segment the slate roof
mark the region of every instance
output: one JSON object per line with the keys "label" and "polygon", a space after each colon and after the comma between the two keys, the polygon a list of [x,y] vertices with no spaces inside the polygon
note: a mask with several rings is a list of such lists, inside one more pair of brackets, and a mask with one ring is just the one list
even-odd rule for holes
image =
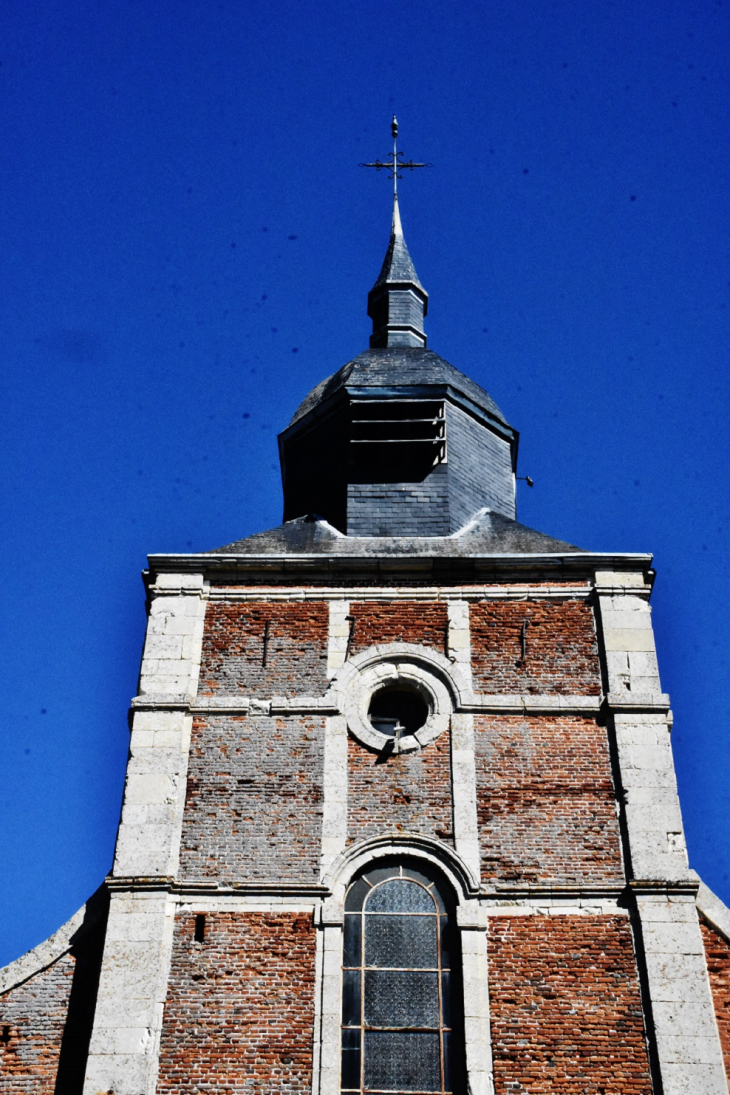
{"label": "slate roof", "polygon": [[559,554],[581,552],[579,548],[541,533],[493,511],[483,509],[476,517],[455,534],[443,537],[357,537],[344,535],[324,520],[313,515],[292,520],[270,530],[256,534],[211,552],[200,553],[206,555],[300,555],[304,554],[346,556],[413,556],[442,557],[514,554]]}
{"label": "slate roof", "polygon": [[373,287],[373,291],[388,283],[410,283],[418,287],[425,293],[425,290],[420,282],[410,255],[403,234],[392,231],[389,244],[381,271]]}
{"label": "slate roof", "polygon": [[492,417],[507,426],[503,414],[485,390],[433,351],[418,347],[390,347],[367,350],[341,368],[314,388],[299,406],[291,421],[290,427],[341,389],[370,387],[385,388],[416,386],[449,386],[457,390]]}

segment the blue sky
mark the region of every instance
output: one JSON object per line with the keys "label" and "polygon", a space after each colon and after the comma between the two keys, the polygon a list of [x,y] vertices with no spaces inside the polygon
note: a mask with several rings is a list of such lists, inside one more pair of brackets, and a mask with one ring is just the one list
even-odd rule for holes
{"label": "blue sky", "polygon": [[276,437],[307,390],[367,346],[366,298],[387,246],[391,202],[387,179],[357,165],[390,152],[390,115],[398,113],[403,151],[434,165],[402,182],[401,209],[410,252],[429,295],[428,344],[486,388],[521,435],[520,471],[536,480],[534,491],[520,486],[521,521],[591,550],[654,551],[658,575],[653,601],[663,685],[673,696],[675,755],[692,865],[730,902],[729,744],[725,698],[730,632],[726,570],[728,411],[730,4],[604,0],[445,5],[437,2],[191,2],[187,0],[6,0],[0,18],[0,107],[2,123],[0,298],[3,366],[0,644],[4,701],[0,815],[3,848],[0,961],[8,961],[49,935],[97,888],[111,864],[128,743],[126,713],[135,688],[145,621],[141,572],[147,552],[208,550],[281,521]]}

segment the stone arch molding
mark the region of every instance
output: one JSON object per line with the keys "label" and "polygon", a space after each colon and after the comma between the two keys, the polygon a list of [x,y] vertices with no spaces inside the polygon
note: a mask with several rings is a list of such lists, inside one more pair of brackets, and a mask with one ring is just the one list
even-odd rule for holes
{"label": "stone arch molding", "polygon": [[442,874],[452,887],[459,906],[471,904],[479,892],[480,880],[454,849],[434,839],[415,833],[386,834],[359,842],[337,857],[322,880],[332,895],[328,902],[334,910],[344,909],[344,897],[350,882],[360,871],[386,857],[408,858],[428,863]]}
{"label": "stone arch molding", "polygon": [[349,659],[333,678],[330,695],[346,719],[349,730],[360,743],[373,750],[382,751],[384,738],[371,725],[368,714],[372,694],[378,687],[398,681],[407,683],[423,695],[429,708],[429,716],[423,727],[414,734],[401,740],[399,752],[417,751],[436,740],[448,727],[452,713],[473,699],[470,684],[461,667],[433,649],[408,643],[394,643],[373,646]]}

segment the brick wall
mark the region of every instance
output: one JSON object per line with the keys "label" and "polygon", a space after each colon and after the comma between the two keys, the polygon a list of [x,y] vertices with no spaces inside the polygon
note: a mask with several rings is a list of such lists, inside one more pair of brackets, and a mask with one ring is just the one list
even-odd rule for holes
{"label": "brick wall", "polygon": [[576,716],[557,717],[475,716],[477,804],[483,879],[520,882],[548,881],[565,884],[622,883],[623,872],[606,733],[594,720]]}
{"label": "brick wall", "polygon": [[[593,611],[585,601],[544,602],[536,601],[489,601],[472,604],[470,610],[474,686],[477,690],[490,693],[544,693],[597,695],[602,690]],[[526,634],[526,661],[521,665],[521,632],[525,619],[530,619]]]}
{"label": "brick wall", "polygon": [[0,997],[0,1091],[9,1095],[54,1095],[62,1041],[73,977],[75,961],[71,954],[66,954],[49,967]]}
{"label": "brick wall", "polygon": [[[308,694],[319,695],[327,688],[326,664],[329,621],[328,606],[323,602],[281,603],[263,601],[234,604],[211,602],[206,610],[200,680],[201,694],[222,694],[241,693],[259,696]],[[269,625],[265,660],[264,643],[267,621]]]}
{"label": "brick wall", "polygon": [[652,1095],[644,1037],[642,1011],[629,920],[619,916],[512,916],[489,918],[491,1029],[494,1061],[495,1095],[641,1095]]}
{"label": "brick wall", "polygon": [[404,642],[433,647],[441,653],[445,653],[448,622],[447,607],[443,602],[414,602],[403,601],[395,603],[375,602],[352,602],[350,611],[354,621],[350,651],[353,654],[377,644]]}
{"label": "brick wall", "polygon": [[181,876],[194,879],[213,878],[226,882],[253,880],[318,881],[321,828],[324,723],[323,717],[211,716],[194,721],[189,761],[187,795],[181,846]]}
{"label": "brick wall", "polygon": [[[81,1095],[97,994],[106,923],[107,894],[100,890],[87,901],[83,922],[70,935],[70,950],[49,961],[46,967],[0,995],[0,1092],[9,1095]],[[49,942],[30,953],[41,964],[44,950],[48,953]],[[65,924],[56,937],[69,927]]]}
{"label": "brick wall", "polygon": [[315,934],[311,916],[292,913],[207,913],[204,943],[194,942],[195,915],[183,914],[177,918],[168,994],[165,1006],[161,1044],[158,1095],[190,1095],[203,1091],[208,1095],[304,1095],[311,1091],[313,1028]]}
{"label": "brick wall", "polygon": [[385,757],[368,750],[352,739],[348,739],[348,843],[389,832],[415,832],[449,841],[453,840],[450,746],[450,734],[446,732],[421,751]]}
{"label": "brick wall", "polygon": [[727,1076],[730,1085],[730,943],[701,917],[700,921],[712,993]]}

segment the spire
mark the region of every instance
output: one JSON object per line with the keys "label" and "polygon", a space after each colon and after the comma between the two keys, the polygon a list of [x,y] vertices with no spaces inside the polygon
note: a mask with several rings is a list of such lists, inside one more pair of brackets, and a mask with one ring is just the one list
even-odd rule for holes
{"label": "spire", "polygon": [[394,198],[391,234],[388,248],[380,274],[373,288],[374,289],[386,283],[397,284],[411,284],[419,290],[427,301],[427,294],[419,280],[404,238],[399,208],[397,193]]}
{"label": "spire", "polygon": [[392,226],[389,244],[380,274],[368,296],[368,315],[373,319],[373,332],[370,339],[370,348],[378,348],[398,346],[425,347],[427,341],[422,322],[427,312],[428,295],[418,278],[403,235],[397,191],[397,179],[402,177],[401,170],[430,165],[403,161],[397,149],[398,123],[393,115],[392,129],[393,149],[392,159],[384,162],[378,160],[365,166],[389,169],[394,183]]}

